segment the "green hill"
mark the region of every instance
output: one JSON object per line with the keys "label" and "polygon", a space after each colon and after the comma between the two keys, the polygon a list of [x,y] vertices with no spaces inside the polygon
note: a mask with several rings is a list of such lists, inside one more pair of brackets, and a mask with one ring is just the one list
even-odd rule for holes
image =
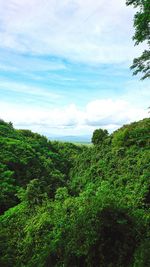
{"label": "green hill", "polygon": [[0,206],[1,210],[0,223],[0,266],[5,267],[13,266],[42,267],[48,266],[61,267],[146,267],[150,266],[150,177],[150,118],[127,125],[102,139],[92,146],[80,146],[70,143],[50,141],[45,137],[27,130],[15,130],[12,124],[0,120]]}

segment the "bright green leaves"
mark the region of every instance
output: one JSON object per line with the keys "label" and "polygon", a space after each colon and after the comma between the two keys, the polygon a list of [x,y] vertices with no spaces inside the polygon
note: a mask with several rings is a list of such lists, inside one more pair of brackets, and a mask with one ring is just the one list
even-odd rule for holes
{"label": "bright green leaves", "polygon": [[106,130],[100,129],[96,129],[93,133],[92,139],[92,143],[95,145],[99,145],[103,143],[104,139],[105,140],[108,135],[108,131]]}
{"label": "bright green leaves", "polygon": [[134,59],[133,64],[130,68],[134,70],[133,74],[135,75],[139,73],[143,74],[142,79],[149,78],[150,76],[150,5],[149,0],[128,0],[126,1],[127,5],[134,5],[134,7],[138,8],[138,10],[134,17],[134,23],[135,33],[133,37],[134,42],[135,40],[135,45],[139,45],[138,44],[143,42],[147,43],[148,47],[142,54],[140,57]]}
{"label": "bright green leaves", "polygon": [[[7,210],[0,218],[0,265],[6,267],[12,266],[17,267],[47,267],[51,266],[58,267],[91,267],[95,266],[108,267],[144,267],[149,265],[150,243],[149,245],[150,202],[150,119],[146,119],[125,126],[107,137],[107,132],[101,131],[100,144],[88,147],[77,147],[72,144],[52,143],[45,138],[28,131],[17,131],[10,132],[16,137],[7,137],[7,133],[1,138],[0,165],[0,179],[1,183],[0,200]],[[17,192],[18,199],[13,202]],[[11,209],[12,204],[16,206]]]}

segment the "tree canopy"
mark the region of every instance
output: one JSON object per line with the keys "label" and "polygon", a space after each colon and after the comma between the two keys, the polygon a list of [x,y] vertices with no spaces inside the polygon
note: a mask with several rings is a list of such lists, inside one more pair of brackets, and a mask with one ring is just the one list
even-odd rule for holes
{"label": "tree canopy", "polygon": [[148,48],[143,51],[142,55],[137,58],[134,59],[133,64],[130,69],[133,69],[133,74],[135,75],[139,73],[143,74],[142,75],[142,79],[145,79],[150,77],[150,4],[149,0],[126,0],[126,4],[128,5],[132,5],[136,8],[138,9],[134,17],[134,23],[135,33],[133,37],[134,42],[135,40],[135,45],[139,45],[141,43],[146,43],[147,47]]}
{"label": "tree canopy", "polygon": [[108,136],[107,130],[97,129],[101,141],[90,146],[76,145],[68,143],[51,142],[45,137],[27,130],[15,130],[11,124],[0,121],[0,202],[1,206],[0,225],[0,267],[18,267],[22,266],[35,267],[109,267],[146,267],[150,266],[150,177],[150,119],[146,119],[124,126]]}
{"label": "tree canopy", "polygon": [[108,131],[105,129],[106,130],[100,129],[96,129],[93,133],[92,139],[92,143],[95,145],[101,144],[108,135]]}

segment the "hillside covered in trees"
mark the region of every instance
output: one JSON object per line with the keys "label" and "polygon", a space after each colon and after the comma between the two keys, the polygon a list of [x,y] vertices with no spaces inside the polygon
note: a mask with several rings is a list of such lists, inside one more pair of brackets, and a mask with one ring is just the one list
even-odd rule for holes
{"label": "hillside covered in trees", "polygon": [[0,122],[0,248],[0,267],[44,267],[48,266],[61,267],[150,267],[150,136],[150,118],[140,121],[124,126],[109,136],[108,131],[98,130],[92,135],[93,146],[77,146],[71,143],[52,142],[45,137],[27,130],[14,130],[12,123]]}

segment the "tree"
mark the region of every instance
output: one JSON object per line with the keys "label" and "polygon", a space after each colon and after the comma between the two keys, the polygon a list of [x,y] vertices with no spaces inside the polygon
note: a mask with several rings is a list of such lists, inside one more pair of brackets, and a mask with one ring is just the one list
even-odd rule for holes
{"label": "tree", "polygon": [[0,163],[0,214],[2,213],[9,208],[15,205],[17,201],[17,199],[15,195],[17,188],[15,184],[15,180],[13,176],[14,175],[13,171],[8,170],[6,165]]}
{"label": "tree", "polygon": [[134,59],[132,64],[131,69],[133,69],[133,75],[137,75],[138,73],[142,73],[142,78],[140,79],[145,79],[150,77],[150,4],[149,0],[126,0],[126,4],[128,5],[132,5],[136,8],[139,8],[134,17],[134,23],[135,33],[133,37],[134,42],[135,40],[135,45],[139,45],[141,43],[147,43],[148,47],[145,51],[143,51],[142,55],[137,58]]}
{"label": "tree", "polygon": [[25,201],[29,206],[30,208],[34,208],[34,206],[39,205],[40,205],[44,202],[43,201],[47,199],[47,194],[44,183],[37,179],[32,179],[27,186],[26,190],[22,188],[19,190],[17,196],[22,200],[20,201]]}
{"label": "tree", "polygon": [[108,131],[106,130],[100,129],[96,129],[93,133],[92,139],[92,143],[95,145],[97,145],[101,144],[108,135]]}

